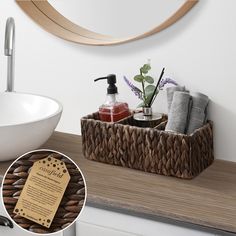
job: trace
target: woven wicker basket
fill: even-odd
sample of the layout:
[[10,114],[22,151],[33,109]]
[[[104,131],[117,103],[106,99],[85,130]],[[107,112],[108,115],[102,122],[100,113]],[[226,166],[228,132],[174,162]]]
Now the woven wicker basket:
[[130,168],[168,176],[173,176],[186,179],[190,179],[195,177],[212,163],[214,159],[213,152],[213,141],[212,122],[210,121],[205,125],[190,135],[177,134],[163,131],[168,117],[164,115],[162,120],[157,123],[152,125],[152,128],[141,128],[136,126],[135,120],[131,116],[115,123],[100,122],[98,113],[94,113],[81,119],[82,136],[83,146],[83,152],[86,158],[92,160],[101,162]]

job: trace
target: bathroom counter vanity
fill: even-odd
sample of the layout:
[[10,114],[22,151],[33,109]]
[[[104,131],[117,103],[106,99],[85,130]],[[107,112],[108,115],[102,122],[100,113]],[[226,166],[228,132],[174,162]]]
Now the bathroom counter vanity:
[[[193,180],[183,180],[171,177],[167,177],[100,163],[87,160],[82,156],[81,138],[80,136],[56,132],[43,147],[56,150],[64,153],[70,157],[79,165],[85,176],[88,189],[87,210],[82,212],[82,220],[78,224],[77,230],[79,231],[78,235],[93,235],[92,231],[98,235],[123,236],[140,235],[157,235],[153,232],[158,232],[162,235],[191,235],[210,235],[236,235],[236,201],[236,163],[219,160],[217,160],[205,171]],[[11,162],[0,163],[0,174],[3,174]]]

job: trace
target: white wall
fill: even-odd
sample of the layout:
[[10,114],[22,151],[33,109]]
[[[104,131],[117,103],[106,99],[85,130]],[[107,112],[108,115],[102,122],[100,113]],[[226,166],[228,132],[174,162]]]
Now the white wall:
[[[73,133],[80,133],[80,118],[84,115],[95,111],[103,101],[106,89],[105,85],[93,83],[93,78],[115,72],[120,80],[123,74],[129,77],[134,75],[139,67],[150,57],[152,61],[153,75],[157,76],[164,65],[166,69],[166,75],[176,79],[179,83],[187,86],[190,90],[203,92],[211,97],[210,116],[215,125],[215,153],[217,158],[236,161],[234,154],[236,150],[235,140],[236,134],[236,108],[235,104],[236,96],[236,16],[235,12],[236,6],[236,0],[200,0],[191,12],[176,24],[164,31],[154,36],[135,42],[123,45],[106,47],[82,46],[59,39],[43,30],[30,19],[16,4],[14,0],[1,0],[0,7],[0,46],[0,85],[1,92],[5,89],[6,79],[6,60],[3,55],[3,44],[5,21],[8,16],[14,16],[17,24],[16,67],[16,90],[47,95],[58,99],[63,103],[64,111],[58,130]],[[138,103],[121,79],[119,83],[119,90],[123,98],[129,101],[131,108]],[[155,104],[155,109],[161,112],[166,111],[165,93],[162,93]]]

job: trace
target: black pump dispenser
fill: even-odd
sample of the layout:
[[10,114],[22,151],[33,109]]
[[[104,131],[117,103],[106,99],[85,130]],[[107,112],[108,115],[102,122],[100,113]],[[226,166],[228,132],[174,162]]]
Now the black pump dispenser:
[[108,85],[106,98],[104,102],[99,108],[99,118],[101,121],[110,122],[115,122],[126,117],[130,115],[130,112],[127,103],[117,101],[118,91],[118,90],[115,84],[116,84],[116,76],[117,75],[113,74],[108,75],[108,76],[95,79],[94,82],[101,80],[107,80]]
[[107,94],[117,94],[118,92],[117,86],[115,85],[116,83],[116,76],[115,74],[112,74],[108,75],[108,76],[95,79],[94,82],[101,80],[105,80],[106,79],[108,84],[109,84],[108,88],[107,89]]

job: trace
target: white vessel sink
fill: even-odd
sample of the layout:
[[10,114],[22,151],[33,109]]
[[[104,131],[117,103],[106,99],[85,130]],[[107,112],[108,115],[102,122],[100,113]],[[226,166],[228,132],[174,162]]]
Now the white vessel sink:
[[0,161],[4,161],[14,159],[27,152],[39,148],[51,136],[57,125],[60,119],[62,111],[62,107],[60,103],[50,98],[42,96],[29,94],[10,92],[6,92],[4,93],[0,93]]

